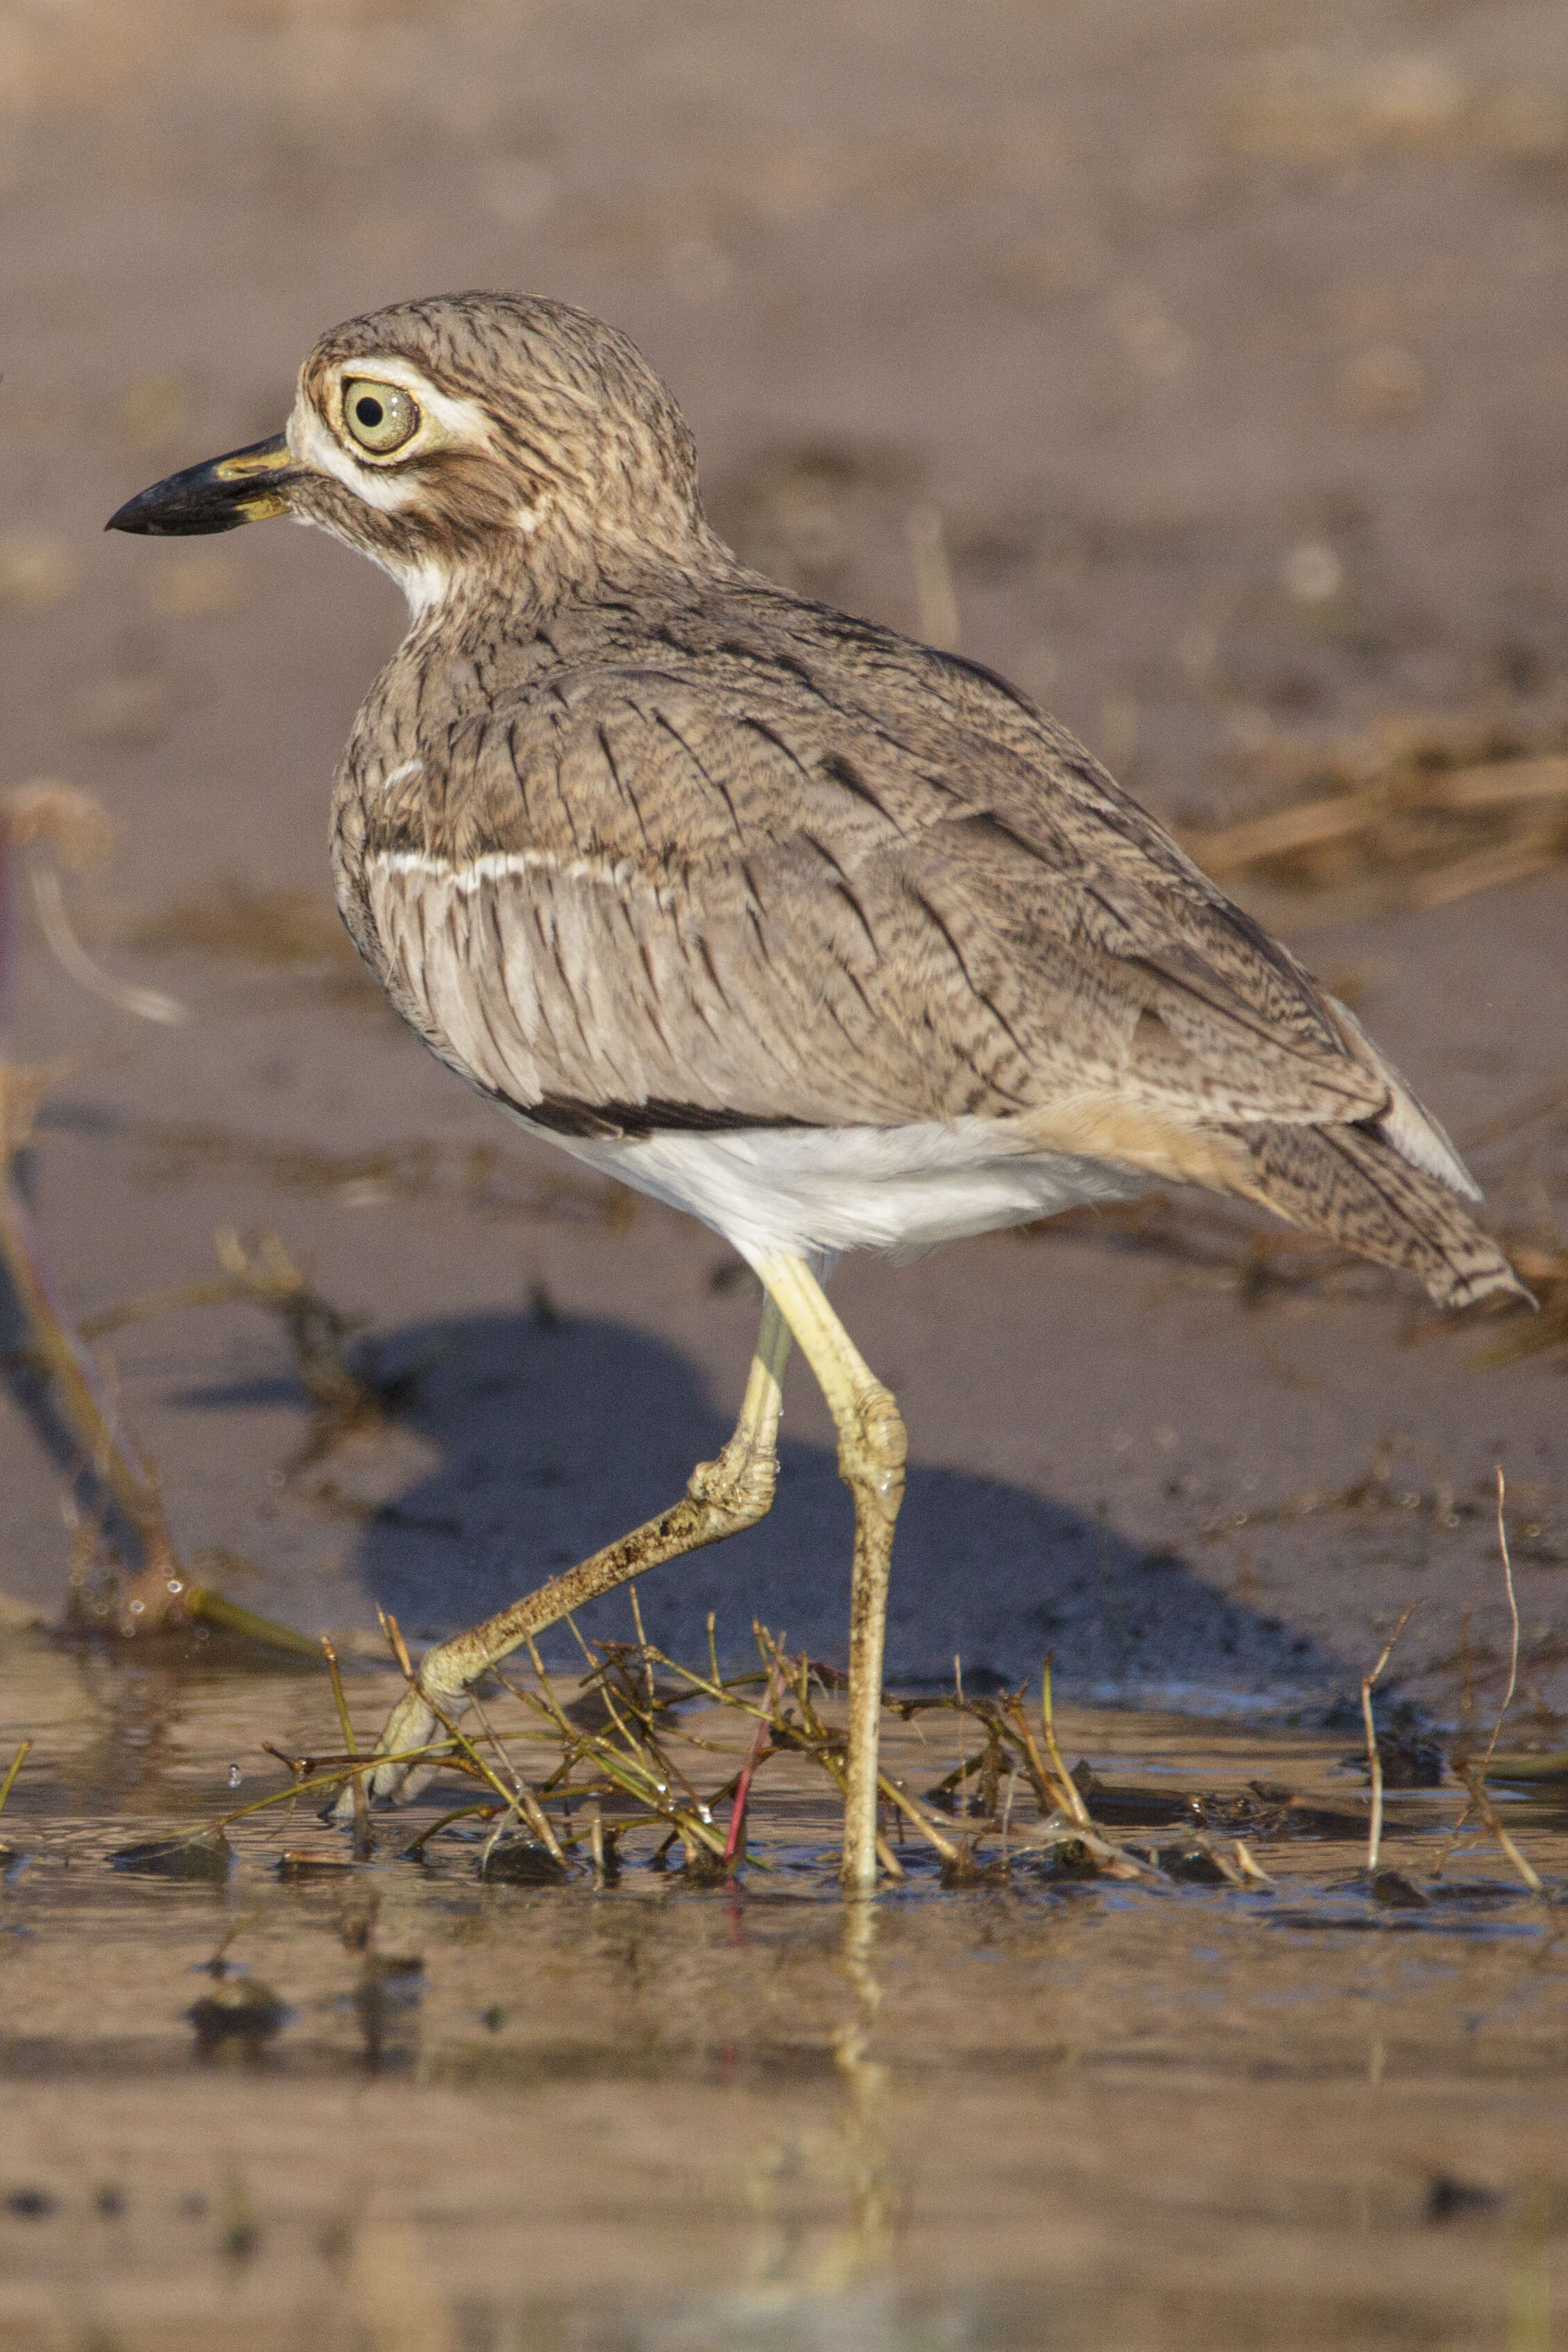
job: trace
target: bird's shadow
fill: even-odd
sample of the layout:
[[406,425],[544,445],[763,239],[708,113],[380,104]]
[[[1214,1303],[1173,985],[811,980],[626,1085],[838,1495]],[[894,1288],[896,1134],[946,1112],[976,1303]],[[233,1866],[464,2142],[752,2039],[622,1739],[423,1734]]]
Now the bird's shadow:
[[[433,1467],[374,1512],[362,1538],[357,1569],[369,1596],[424,1639],[474,1622],[663,1509],[681,1493],[693,1464],[717,1454],[732,1427],[683,1356],[661,1341],[614,1321],[495,1313],[405,1326],[379,1343],[380,1367],[423,1366],[398,1413],[437,1453]],[[1054,1652],[1061,1687],[1087,1695],[1184,1698],[1189,1703],[1245,1693],[1328,1696],[1344,1678],[1343,1662],[1213,1589],[1173,1551],[1145,1549],[1063,1503],[1003,1481],[920,1463],[918,1428],[896,1543],[886,1670],[894,1685],[946,1680],[959,1654],[972,1686],[1037,1676],[1044,1653]],[[753,1620],[830,1663],[845,1659],[853,1516],[830,1448],[784,1438],[776,1506],[759,1527],[645,1574],[637,1587],[647,1638],[683,1663],[706,1660],[710,1611],[723,1664],[754,1663]],[[576,1622],[589,1637],[632,1638],[632,1611],[623,1590],[584,1609]],[[563,1626],[541,1644],[548,1661],[570,1666],[581,1654]]]

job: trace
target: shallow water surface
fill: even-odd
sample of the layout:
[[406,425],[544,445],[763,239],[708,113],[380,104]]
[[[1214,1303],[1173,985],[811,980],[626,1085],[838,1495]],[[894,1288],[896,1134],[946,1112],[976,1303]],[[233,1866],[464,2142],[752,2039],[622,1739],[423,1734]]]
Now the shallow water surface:
[[[1547,2347],[1553,2244],[1568,2216],[1568,2006],[1553,1916],[1474,1824],[1453,1842],[1461,1790],[1390,1793],[1382,1900],[1361,1879],[1367,1794],[1350,1734],[1071,1707],[1058,1714],[1066,1758],[1091,1763],[1107,1833],[1163,1860],[1163,1877],[1073,1876],[1034,1848],[1037,1817],[1019,1801],[1009,1880],[951,1888],[907,1845],[908,1882],[871,1905],[844,1905],[833,1882],[833,1802],[787,1762],[760,1775],[753,1832],[767,1870],[698,1889],[633,1836],[611,1885],[481,1883],[472,1836],[403,1851],[460,1792],[374,1819],[378,1852],[362,1865],[308,1808],[256,1813],[227,1832],[235,1859],[179,1878],[134,1852],[287,1785],[263,1738],[292,1756],[340,1744],[324,1675],[26,1643],[0,1650],[0,1743],[37,1739],[0,1827],[15,1852],[0,1896],[0,2343],[8,2347],[362,2347],[402,2352],[667,2352],[1271,2346]],[[1273,1888],[1192,1883],[1181,1800],[1243,1795],[1261,1780],[1247,1845]],[[1568,1882],[1568,1796],[1499,1800],[1550,1892]],[[889,1733],[891,1765],[918,1792],[959,1760],[948,1717],[927,1716]],[[355,1725],[372,1733],[393,1685],[368,1670],[349,1684]]]

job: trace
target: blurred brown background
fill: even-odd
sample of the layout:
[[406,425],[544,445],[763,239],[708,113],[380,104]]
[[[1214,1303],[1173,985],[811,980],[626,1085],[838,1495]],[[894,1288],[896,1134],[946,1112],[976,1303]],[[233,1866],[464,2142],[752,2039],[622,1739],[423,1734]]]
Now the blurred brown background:
[[[354,706],[401,627],[391,586],[338,547],[280,526],[168,546],[101,536],[105,515],[153,478],[278,428],[299,360],[323,326],[395,298],[474,284],[549,291],[616,320],[667,375],[695,425],[711,515],[754,562],[857,610],[957,641],[1049,703],[1166,819],[1204,833],[1313,797],[1563,756],[1568,496],[1568,14],[1546,5],[1457,0],[11,0],[0,12],[0,171],[6,330],[0,394],[0,698],[6,780],[62,774],[101,796],[119,831],[113,861],[68,892],[77,928],[105,968],[184,1002],[188,1026],[147,1025],[77,988],[30,930],[16,1050],[64,1064],[32,1146],[27,1180],[64,1285],[85,1311],[206,1276],[216,1227],[273,1228],[326,1297],[369,1318],[384,1371],[411,1375],[384,1423],[306,1461],[310,1403],[276,1323],[243,1304],[134,1321],[110,1343],[129,1422],[160,1465],[181,1546],[239,1598],[306,1625],[368,1623],[380,1599],[419,1631],[458,1623],[665,1502],[729,1423],[754,1313],[713,1238],[644,1203],[630,1210],[516,1136],[405,1039],[356,973],[326,897],[325,793]],[[909,1269],[847,1267],[838,1295],[865,1350],[903,1395],[916,1454],[891,1641],[896,1670],[1031,1669],[1051,1642],[1069,1684],[1327,1696],[1354,1682],[1407,1600],[1427,1598],[1403,1647],[1404,1683],[1449,1715],[1496,1685],[1504,1623],[1487,1501],[1496,1458],[1513,1482],[1528,1700],[1543,1729],[1568,1701],[1568,1566],[1560,1349],[1477,1370],[1513,1326],[1448,1331],[1389,1283],[1251,1248],[1243,1223],[1173,1208],[1128,1225],[972,1243]],[[1563,811],[1548,772],[1526,819],[1408,820],[1227,875],[1342,992],[1476,1158],[1500,1224],[1552,1274],[1567,1159]],[[648,1587],[650,1632],[743,1647],[753,1610],[828,1654],[842,1649],[847,1525],[822,1414],[802,1381],[777,1523]],[[23,1381],[0,1410],[0,1586],[54,1612],[68,1575],[61,1480]]]

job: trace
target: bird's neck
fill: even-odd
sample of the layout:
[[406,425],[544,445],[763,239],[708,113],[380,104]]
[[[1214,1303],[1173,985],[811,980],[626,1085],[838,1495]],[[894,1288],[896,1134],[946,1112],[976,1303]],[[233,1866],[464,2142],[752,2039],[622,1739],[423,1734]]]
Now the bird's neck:
[[426,656],[437,646],[444,656],[460,659],[481,649],[520,645],[592,624],[595,613],[644,600],[689,597],[742,575],[740,562],[699,518],[689,542],[677,552],[606,540],[586,548],[547,538],[501,542],[457,562],[430,562],[409,564],[396,574],[409,604],[410,624],[402,652]]

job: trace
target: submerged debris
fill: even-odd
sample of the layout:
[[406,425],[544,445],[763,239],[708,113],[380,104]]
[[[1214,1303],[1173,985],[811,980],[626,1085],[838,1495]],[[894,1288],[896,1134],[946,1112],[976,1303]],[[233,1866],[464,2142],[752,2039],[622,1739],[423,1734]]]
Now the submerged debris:
[[504,1841],[489,1849],[480,1862],[480,1874],[486,1880],[514,1885],[559,1885],[566,1883],[572,1874],[543,1844],[532,1839],[516,1838]]
[[1371,1874],[1366,1881],[1366,1890],[1374,1901],[1391,1907],[1422,1909],[1429,1907],[1431,1899],[1405,1874],[1398,1871],[1385,1866]]
[[227,1979],[219,1979],[215,1990],[194,2002],[185,2013],[195,2031],[198,2055],[209,2058],[227,2047],[236,2048],[242,2056],[255,2058],[277,2035],[291,2015],[288,2005],[268,1987],[250,1978]]
[[141,1842],[114,1850],[110,1858],[115,1869],[142,1875],[217,1885],[225,1884],[234,1864],[234,1852],[221,1828],[209,1828],[184,1836]]
[[337,1854],[320,1853],[308,1851],[287,1851],[279,1857],[275,1866],[278,1877],[286,1883],[295,1884],[314,1881],[337,1881],[352,1875],[358,1866],[354,1858]]

